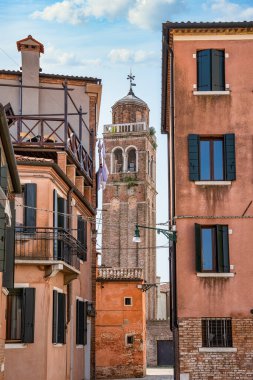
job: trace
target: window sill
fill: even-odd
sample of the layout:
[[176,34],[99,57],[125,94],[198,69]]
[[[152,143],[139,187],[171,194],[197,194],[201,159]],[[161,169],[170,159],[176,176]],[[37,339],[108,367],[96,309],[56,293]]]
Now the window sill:
[[83,349],[84,347],[84,345],[76,345],[76,349]]
[[62,347],[65,345],[62,343],[53,343],[53,346],[56,347]]
[[217,96],[224,95],[230,95],[230,91],[226,90],[222,91],[193,91],[193,95],[201,96],[212,95],[219,95]]
[[200,186],[230,186],[232,183],[232,181],[195,181],[195,185]]
[[5,343],[5,349],[19,349],[26,348],[27,346],[26,344],[22,343]]
[[212,272],[205,273],[201,272],[197,272],[197,277],[208,278],[225,278],[234,277],[235,275],[235,273],[210,273]]
[[230,353],[237,352],[237,348],[231,347],[200,347],[199,350],[199,352],[208,353]]

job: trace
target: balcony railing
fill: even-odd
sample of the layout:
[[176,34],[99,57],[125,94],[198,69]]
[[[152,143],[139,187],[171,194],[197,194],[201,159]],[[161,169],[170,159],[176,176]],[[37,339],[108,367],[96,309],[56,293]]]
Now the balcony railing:
[[9,129],[12,142],[15,147],[26,147],[28,149],[41,147],[47,149],[63,149],[70,155],[80,171],[86,176],[87,180],[91,183],[92,179],[92,160],[91,156],[92,152],[91,148],[93,143],[92,139],[93,137],[91,132],[86,126],[85,131],[85,136],[87,136],[86,146],[88,147],[89,152],[84,148],[83,144],[70,124],[66,122],[64,118],[33,116],[26,116],[10,115],[12,116],[7,116],[9,121]]
[[137,267],[133,268],[100,268],[98,269],[97,278],[99,280],[142,280],[143,278],[143,272],[142,268],[138,268]]
[[116,124],[112,124],[104,125],[104,133],[117,133],[136,132],[140,132],[148,130],[145,122],[137,122],[139,123],[134,123]]
[[16,247],[15,256],[17,260],[48,261],[61,261],[79,270],[80,268],[80,258],[82,259],[86,257],[86,248],[76,239],[69,233],[63,229],[59,228],[51,228],[29,227],[21,226],[23,227],[16,227],[15,235]]

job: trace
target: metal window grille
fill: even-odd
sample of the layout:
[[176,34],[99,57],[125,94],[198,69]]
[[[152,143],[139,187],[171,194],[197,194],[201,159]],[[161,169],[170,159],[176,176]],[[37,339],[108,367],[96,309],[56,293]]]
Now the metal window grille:
[[203,347],[232,347],[232,319],[217,318],[212,318],[210,319],[202,319],[202,339]]

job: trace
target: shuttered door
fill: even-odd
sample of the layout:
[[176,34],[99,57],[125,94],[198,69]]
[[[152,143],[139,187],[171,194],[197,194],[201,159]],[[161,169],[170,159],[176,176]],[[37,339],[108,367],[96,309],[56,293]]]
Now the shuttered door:
[[15,213],[14,200],[10,200],[10,206],[12,217],[11,223],[12,223],[10,227],[6,227],[6,245],[5,243],[6,251],[6,258],[5,271],[3,274],[3,286],[7,288],[14,288],[14,273],[15,251]]
[[58,323],[58,292],[55,290],[53,290],[53,313],[52,330],[52,341],[53,343],[57,343],[57,339]]
[[84,303],[84,345],[88,344],[87,343],[87,315],[88,303],[86,300]]
[[26,206],[24,212],[25,218],[24,223],[26,228],[26,232],[35,232],[36,222],[36,209],[37,199],[36,201],[37,195],[37,184],[25,184],[24,200],[25,206]]
[[200,173],[199,166],[200,168],[199,161],[199,136],[195,134],[190,134],[188,137],[188,146],[189,166],[189,177],[190,181],[198,181],[200,178]]
[[197,52],[197,87],[198,91],[211,91],[211,50],[202,50]]
[[83,260],[86,261],[87,259],[87,244],[88,232],[87,228],[88,229],[87,221],[83,221],[84,235],[84,247]]
[[225,170],[226,180],[231,180],[231,181],[236,179],[236,169],[235,150],[235,134],[225,134],[224,137],[224,144],[225,164]]
[[84,345],[84,326],[85,328],[84,319],[84,310],[85,304],[83,301],[77,300],[76,303],[76,344],[79,345]]
[[22,310],[22,342],[27,343],[33,343],[34,341],[34,327],[35,305],[35,288],[25,288],[23,289]]
[[58,326],[57,343],[65,343],[65,333],[66,315],[66,295],[63,293],[58,293]]
[[228,226],[226,225],[218,225],[216,226],[217,234],[217,271],[221,273],[226,273],[230,272],[229,252],[228,235]]
[[196,270],[197,272],[201,272],[202,270],[202,261],[201,244],[201,225],[195,223],[195,243],[196,261]]
[[224,51],[220,50],[217,50],[213,49],[212,51],[211,49],[212,59],[212,90],[215,91],[224,91],[225,89],[225,77],[224,56]]
[[70,264],[71,263],[70,259],[70,255],[69,248],[65,243],[64,245],[64,231],[66,230],[67,226],[67,220],[66,216],[67,206],[66,200],[64,198],[58,197],[58,202],[57,200],[58,208],[58,258],[59,260],[63,260]]

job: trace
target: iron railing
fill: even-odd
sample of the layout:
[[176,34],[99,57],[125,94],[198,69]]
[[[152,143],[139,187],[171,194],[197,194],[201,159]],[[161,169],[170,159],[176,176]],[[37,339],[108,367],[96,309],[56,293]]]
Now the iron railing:
[[89,154],[85,148],[81,140],[70,124],[64,118],[37,116],[26,116],[12,115],[8,116],[9,124],[9,130],[12,142],[14,146],[31,148],[40,147],[51,149],[64,149],[72,158],[78,167],[87,177],[89,181],[92,181],[92,152],[93,136],[91,131],[87,128],[84,129],[88,140],[86,145],[88,146]]
[[80,259],[85,260],[86,258],[86,247],[83,245],[69,233],[65,230],[61,228],[50,228],[30,227],[22,226],[20,227],[16,227],[15,232],[15,240],[16,244],[15,251],[15,258],[21,260],[39,260],[58,261],[62,261],[79,270],[80,268]]

